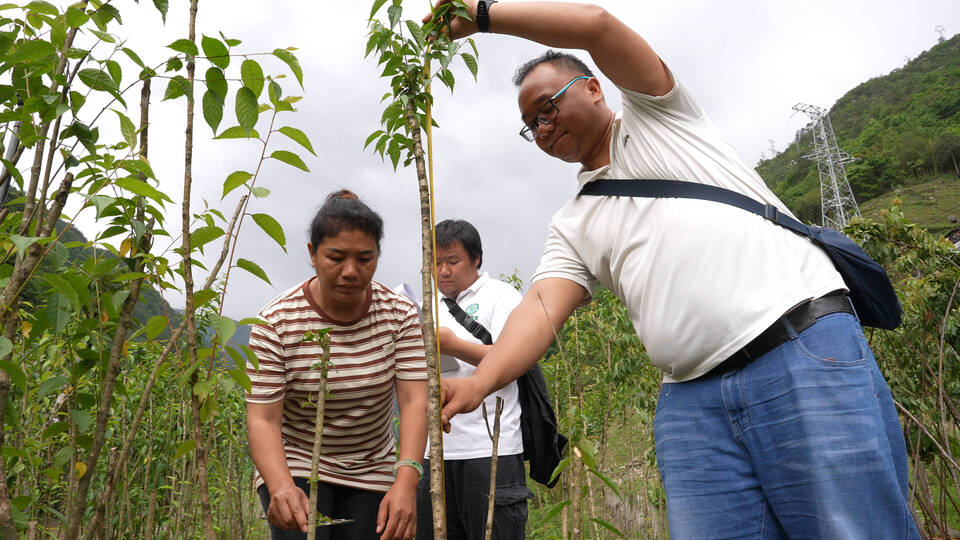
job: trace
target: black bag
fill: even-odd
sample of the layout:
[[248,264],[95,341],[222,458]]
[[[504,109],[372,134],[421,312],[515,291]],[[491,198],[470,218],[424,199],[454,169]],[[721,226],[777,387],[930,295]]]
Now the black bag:
[[833,229],[807,225],[779,212],[776,206],[759,202],[745,195],[719,187],[691,182],[667,180],[599,179],[585,185],[578,195],[627,196],[653,198],[687,198],[713,201],[734,206],[761,216],[774,223],[810,239],[825,251],[844,280],[857,315],[863,325],[891,330],[900,325],[902,312],[896,293],[885,270],[848,237]]
[[[524,449],[524,459],[530,462],[530,477],[539,483],[551,488],[559,481],[559,475],[551,481],[552,474],[562,458],[563,449],[569,440],[558,432],[555,413],[551,405],[545,379],[541,368],[538,364],[517,379],[518,399],[521,409],[521,432]],[[485,345],[493,345],[492,336],[483,325],[469,317],[452,298],[443,298],[450,314],[465,328]]]

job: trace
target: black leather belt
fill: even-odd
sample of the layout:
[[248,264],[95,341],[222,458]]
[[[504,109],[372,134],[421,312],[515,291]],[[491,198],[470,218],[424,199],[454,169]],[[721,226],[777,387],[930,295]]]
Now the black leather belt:
[[846,291],[838,291],[816,299],[806,301],[791,309],[744,347],[735,353],[708,372],[705,376],[711,376],[742,368],[754,359],[766,353],[790,339],[790,332],[784,323],[788,321],[797,335],[810,326],[819,318],[829,314],[842,312],[856,315]]

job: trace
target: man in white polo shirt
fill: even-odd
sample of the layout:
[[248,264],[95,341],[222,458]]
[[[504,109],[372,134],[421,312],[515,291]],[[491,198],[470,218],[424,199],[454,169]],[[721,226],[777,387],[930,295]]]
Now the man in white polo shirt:
[[[482,243],[476,228],[465,220],[444,220],[436,225],[437,263],[437,285],[443,296],[439,312],[440,331],[438,336],[441,353],[455,357],[460,369],[443,373],[445,377],[468,377],[493,346],[484,344],[450,314],[450,303],[457,305],[469,319],[483,326],[495,342],[509,315],[521,300],[521,295],[510,285],[479,272],[482,261]],[[484,538],[488,501],[492,443],[480,408],[453,419],[455,430],[444,435],[443,441],[447,534],[450,540],[480,540]],[[497,396],[503,398],[498,445],[498,465],[493,527],[493,538],[503,540],[524,539],[527,514],[527,499],[532,495],[526,486],[517,383],[513,381],[485,397],[491,433]],[[424,475],[418,486],[418,523],[416,539],[423,540],[433,539],[429,478]],[[425,460],[424,470],[429,470],[429,460]]]
[[[622,299],[653,363],[665,372],[655,422],[657,458],[667,497],[672,538],[770,538],[919,539],[910,511],[905,444],[893,400],[845,295],[846,287],[825,253],[805,238],[738,208],[710,201],[675,198],[648,199],[623,196],[574,196],[553,217],[539,268],[523,301],[512,313],[497,343],[470,378],[444,380],[444,419],[476,408],[483,396],[515,379],[537,361],[576,306],[588,301],[597,280]],[[553,157],[582,165],[575,194],[596,179],[659,179],[695,182],[735,191],[790,214],[760,178],[723,138],[693,98],[643,38],[599,6],[572,3],[466,0],[472,19],[456,18],[449,28],[454,39],[482,31],[513,35],[550,46],[585,50],[622,94],[623,111],[617,114],[607,106],[600,82],[583,62],[570,54],[551,51],[519,68],[515,80],[523,127],[519,135]]]

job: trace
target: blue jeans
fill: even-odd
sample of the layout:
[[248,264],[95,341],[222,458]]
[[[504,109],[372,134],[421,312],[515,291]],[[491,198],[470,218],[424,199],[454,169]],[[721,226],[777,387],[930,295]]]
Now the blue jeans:
[[655,419],[656,455],[666,493],[671,537],[675,539],[920,539],[908,500],[908,470],[905,443],[892,397],[856,318],[843,312],[824,316],[800,334],[791,330],[791,339],[738,370],[662,386]]

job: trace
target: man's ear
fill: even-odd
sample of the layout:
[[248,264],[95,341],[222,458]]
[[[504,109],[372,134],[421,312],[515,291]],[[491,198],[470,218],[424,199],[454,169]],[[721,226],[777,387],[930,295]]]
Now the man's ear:
[[593,103],[604,101],[603,90],[599,80],[595,77],[591,77],[591,78],[587,80],[586,87],[587,92],[591,99]]

